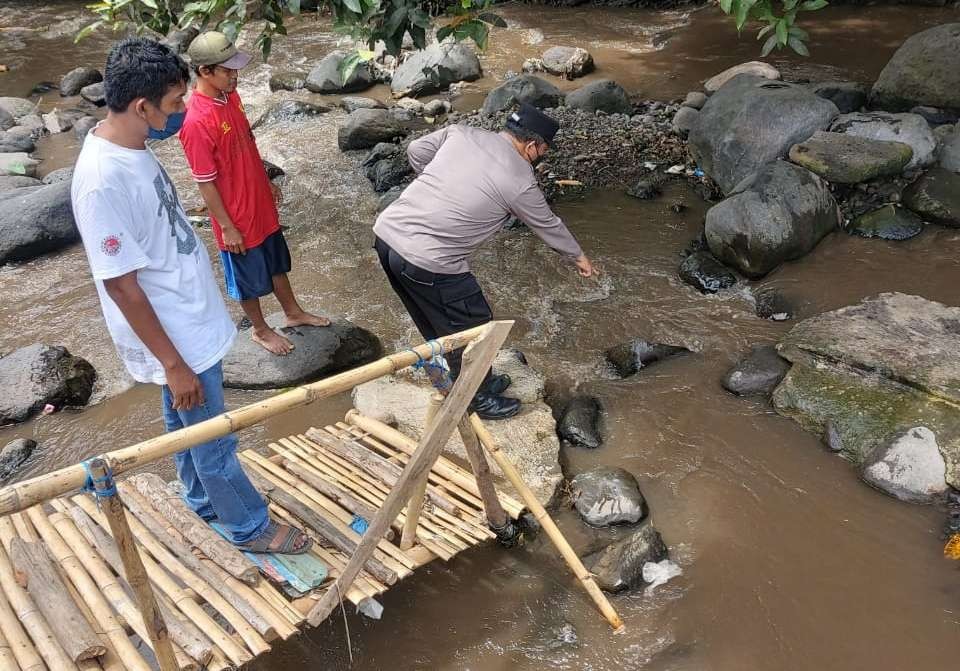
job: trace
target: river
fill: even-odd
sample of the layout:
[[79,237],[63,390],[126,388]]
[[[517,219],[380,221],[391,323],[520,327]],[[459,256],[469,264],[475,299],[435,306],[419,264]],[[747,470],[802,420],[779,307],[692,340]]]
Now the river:
[[[736,399],[720,389],[719,378],[752,344],[773,342],[791,327],[755,317],[752,296],[760,288],[777,287],[796,304],[799,318],[840,307],[882,291],[902,291],[953,304],[960,281],[956,231],[931,227],[912,241],[891,243],[832,234],[803,260],[785,266],[760,282],[720,296],[701,296],[676,278],[680,251],[699,233],[706,205],[680,184],[657,201],[636,201],[616,192],[594,193],[556,208],[605,273],[598,282],[581,280],[529,233],[504,233],[478,255],[473,264],[497,315],[518,320],[510,341],[555,382],[595,394],[605,404],[606,442],[599,450],[563,448],[564,468],[574,474],[597,464],[620,465],[637,475],[655,522],[685,574],[648,595],[641,590],[613,599],[628,627],[615,636],[591,606],[544,538],[512,552],[489,546],[431,566],[389,592],[382,621],[347,617],[355,669],[368,670],[739,670],[954,669],[960,645],[960,584],[957,569],[941,556],[941,510],[901,504],[861,484],[854,469],[764,403]],[[272,125],[257,136],[266,157],[288,170],[283,216],[293,256],[292,280],[307,306],[345,316],[379,334],[388,350],[414,340],[414,329],[386,285],[368,243],[377,200],[353,159],[335,149],[339,111],[300,126]],[[108,340],[82,250],[76,248],[0,272],[0,352],[38,341],[64,345],[100,370],[96,404],[79,412],[62,412],[0,431],[0,442],[31,436],[42,444],[22,476],[30,476],[161,432],[156,389],[129,386]],[[509,29],[496,32],[482,61],[487,75],[454,101],[459,109],[473,108],[504,73],[556,43],[590,48],[599,66],[590,78],[609,77],[650,99],[676,99],[725,67],[756,58],[760,48],[750,31],[740,36],[719,12],[504,6]],[[960,16],[956,9],[831,8],[807,17],[812,57],[774,55],[770,61],[790,77],[873,80],[905,36]],[[74,46],[71,35],[84,24],[79,3],[0,0],[0,62],[12,66],[0,79],[0,95],[26,95],[37,81],[54,80],[79,63],[101,65],[111,36],[107,34]],[[239,91],[254,114],[282,97],[267,90],[270,71],[307,67],[338,44],[326,22],[303,18],[276,47],[274,59],[245,71]],[[316,630],[281,645],[252,668],[348,669],[349,653],[343,618],[336,616]],[[603,366],[603,349],[635,336],[687,346],[695,353],[618,381]],[[350,401],[342,397],[242,432],[247,446],[341,417]],[[78,149],[72,132],[42,144],[43,172],[71,163]],[[562,509],[558,522],[581,550],[591,541],[574,513]],[[265,392],[230,392],[229,405],[261,399]],[[172,144],[160,153],[175,165],[179,149]],[[690,207],[679,215],[669,206],[679,199]],[[48,95],[43,107],[64,104]]]

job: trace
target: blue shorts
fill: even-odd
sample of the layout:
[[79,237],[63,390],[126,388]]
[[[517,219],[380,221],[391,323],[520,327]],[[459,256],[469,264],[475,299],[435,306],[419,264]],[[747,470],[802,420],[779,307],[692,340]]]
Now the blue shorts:
[[273,276],[288,273],[291,268],[290,254],[282,230],[269,235],[258,247],[246,250],[246,254],[236,254],[221,250],[227,296],[239,301],[259,298],[273,293]]

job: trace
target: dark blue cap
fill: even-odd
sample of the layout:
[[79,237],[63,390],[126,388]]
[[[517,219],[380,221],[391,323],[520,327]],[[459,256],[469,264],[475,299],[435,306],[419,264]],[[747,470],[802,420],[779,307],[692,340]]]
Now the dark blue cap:
[[548,145],[553,146],[555,136],[559,129],[559,123],[536,107],[526,103],[522,103],[519,109],[508,116],[508,125],[535,133],[544,139]]

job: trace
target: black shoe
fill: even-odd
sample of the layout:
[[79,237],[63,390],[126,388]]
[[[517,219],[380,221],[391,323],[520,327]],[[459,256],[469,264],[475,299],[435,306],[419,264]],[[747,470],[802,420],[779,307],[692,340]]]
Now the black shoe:
[[491,374],[482,386],[478,389],[478,393],[493,395],[500,395],[511,385],[512,381],[509,375],[505,374]]
[[510,418],[518,413],[521,405],[519,400],[496,395],[492,395],[483,393],[477,393],[474,398],[470,406],[470,410],[476,413],[481,419],[496,420]]
[[502,547],[509,548],[517,547],[522,541],[522,528],[518,523],[508,518],[505,525],[501,528],[496,528],[491,525],[487,525],[495,534],[498,542]]

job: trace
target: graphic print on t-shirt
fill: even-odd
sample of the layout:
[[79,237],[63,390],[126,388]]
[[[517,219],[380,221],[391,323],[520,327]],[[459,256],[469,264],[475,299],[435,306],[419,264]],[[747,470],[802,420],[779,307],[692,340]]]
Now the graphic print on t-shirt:
[[[196,236],[188,221],[182,216],[176,189],[165,170],[161,167],[153,183],[160,203],[157,213],[159,215],[165,212],[171,229],[171,235],[177,239],[177,254],[186,255],[193,254],[197,248],[197,241]],[[183,232],[185,237],[180,236],[177,231],[178,226]]]

